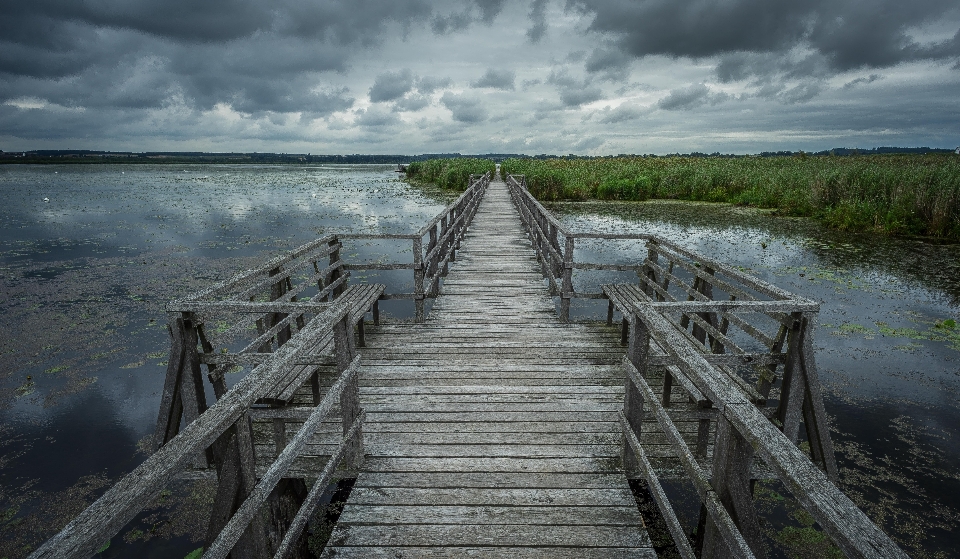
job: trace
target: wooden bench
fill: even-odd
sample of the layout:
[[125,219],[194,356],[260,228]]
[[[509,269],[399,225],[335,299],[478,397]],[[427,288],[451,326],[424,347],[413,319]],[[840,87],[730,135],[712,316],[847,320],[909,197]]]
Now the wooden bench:
[[[317,357],[317,362],[293,366],[258,403],[279,406],[291,404],[295,394],[316,372],[323,359],[322,354],[332,351],[334,341],[332,332],[313,341],[310,353]],[[356,324],[358,331],[358,346],[362,348],[365,344],[364,319],[367,312],[372,312],[373,322],[378,325],[380,321],[379,310],[379,300],[386,288],[383,284],[350,285],[334,300],[338,302],[347,302],[350,307],[348,315],[350,324]],[[314,378],[313,387],[315,397],[319,397],[319,386]]]

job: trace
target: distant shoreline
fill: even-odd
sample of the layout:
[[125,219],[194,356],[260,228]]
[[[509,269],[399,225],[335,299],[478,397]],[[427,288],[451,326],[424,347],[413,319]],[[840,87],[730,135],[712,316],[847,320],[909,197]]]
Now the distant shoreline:
[[869,149],[851,148],[837,148],[811,153],[787,151],[763,152],[756,154],[730,154],[693,152],[686,154],[626,154],[595,156],[541,154],[532,156],[523,154],[495,153],[468,155],[457,153],[445,153],[412,155],[392,154],[383,155],[369,154],[322,155],[316,154],[213,152],[117,152],[90,150],[50,150],[0,151],[0,164],[91,164],[104,163],[127,164],[354,164],[407,164],[417,161],[460,158],[487,159],[500,162],[510,159],[604,159],[628,157],[692,157],[715,158],[770,157],[797,155],[822,156],[848,156],[878,154],[946,154],[955,152],[954,148],[904,147],[878,147]]

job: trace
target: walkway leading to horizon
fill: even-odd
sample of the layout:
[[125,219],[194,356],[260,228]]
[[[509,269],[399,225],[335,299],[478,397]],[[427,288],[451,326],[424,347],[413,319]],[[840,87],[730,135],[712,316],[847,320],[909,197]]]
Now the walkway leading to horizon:
[[620,454],[622,435],[616,412],[623,406],[622,348],[607,326],[560,323],[516,209],[503,182],[491,182],[427,320],[422,324],[392,324],[370,329],[362,353],[361,402],[367,413],[365,462],[323,557],[453,557],[656,558],[621,466]]

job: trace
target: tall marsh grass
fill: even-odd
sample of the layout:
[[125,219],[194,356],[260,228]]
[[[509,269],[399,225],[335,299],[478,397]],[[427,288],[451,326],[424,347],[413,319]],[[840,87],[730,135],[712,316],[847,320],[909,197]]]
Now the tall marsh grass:
[[501,174],[524,174],[532,194],[542,200],[571,200],[600,199],[621,200],[674,199],[721,202],[777,209],[779,215],[815,217],[836,229],[930,236],[960,240],[960,157],[951,154],[921,155],[873,155],[846,157],[824,156],[744,157],[728,158],[672,157],[655,158],[639,157],[588,159],[509,159],[502,164]]
[[492,160],[472,158],[455,158],[453,159],[432,159],[424,161],[417,161],[409,164],[406,169],[407,177],[416,181],[433,183],[442,188],[463,191],[469,186],[469,175],[474,174],[483,174],[489,171],[492,175],[495,170],[495,164]]

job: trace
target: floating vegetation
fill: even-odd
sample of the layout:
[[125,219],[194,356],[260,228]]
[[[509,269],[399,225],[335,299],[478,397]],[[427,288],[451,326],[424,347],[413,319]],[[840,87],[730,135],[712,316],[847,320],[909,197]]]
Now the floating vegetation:
[[[929,325],[925,330],[911,327],[891,327],[888,323],[881,321],[874,322],[876,329],[855,323],[843,323],[830,333],[839,336],[845,336],[853,334],[860,335],[869,340],[879,334],[880,336],[939,342],[944,342],[952,349],[960,351],[960,329],[954,319],[930,320],[917,319],[918,323]],[[823,325],[829,329],[835,326],[828,324]],[[915,344],[911,344],[910,348],[920,347]]]

